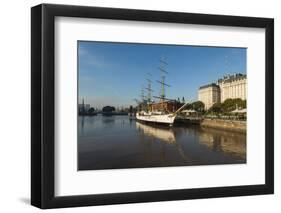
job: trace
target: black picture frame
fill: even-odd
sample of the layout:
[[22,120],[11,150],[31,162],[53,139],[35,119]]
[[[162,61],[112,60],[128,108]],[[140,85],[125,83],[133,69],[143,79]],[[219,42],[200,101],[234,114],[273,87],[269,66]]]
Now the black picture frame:
[[[45,209],[52,208],[84,206],[129,203],[163,201],[188,199],[207,198],[269,194],[274,193],[274,20],[270,18],[265,18],[230,16],[186,13],[140,10],[95,7],[42,4],[31,8],[31,115],[31,204],[37,207]],[[121,193],[66,196],[55,197],[54,193],[55,185],[54,155],[55,107],[54,62],[55,56],[54,52],[55,48],[54,43],[54,21],[57,16],[70,17],[93,18],[154,22],[192,24],[245,27],[258,28],[264,28],[266,33],[265,63],[265,87],[266,101],[265,112],[266,116],[265,133],[265,184],[260,185],[230,186],[209,188],[185,189]]]

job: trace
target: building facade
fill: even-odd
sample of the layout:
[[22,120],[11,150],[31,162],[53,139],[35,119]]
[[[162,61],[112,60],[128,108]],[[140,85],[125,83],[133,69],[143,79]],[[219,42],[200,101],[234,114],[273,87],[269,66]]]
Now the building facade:
[[148,105],[149,109],[149,111],[166,111],[170,113],[174,112],[182,106],[183,104],[176,101],[163,101],[156,103],[152,103]]
[[221,91],[221,102],[223,102],[227,99],[232,98],[230,99],[241,98],[242,100],[246,100],[247,98],[247,80],[246,75],[240,74],[234,74],[236,75],[231,75],[225,76],[217,81]]
[[203,102],[205,104],[205,108],[206,110],[210,108],[214,103],[220,102],[220,88],[217,84],[213,83],[208,85],[202,86],[200,87],[198,93],[198,100]]
[[232,99],[239,98],[243,100],[247,100],[247,79],[246,75],[242,74],[236,74],[232,75],[228,75],[222,78],[218,79],[217,83],[214,83],[203,86],[200,87],[198,91],[198,100],[203,102],[205,105],[205,109],[208,110],[214,103],[218,103],[223,102],[227,99]]

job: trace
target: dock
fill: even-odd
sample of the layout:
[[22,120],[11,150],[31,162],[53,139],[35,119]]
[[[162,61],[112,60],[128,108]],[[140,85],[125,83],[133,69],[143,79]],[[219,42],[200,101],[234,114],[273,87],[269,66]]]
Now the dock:
[[200,125],[203,119],[199,117],[193,117],[181,116],[177,116],[175,120],[175,123],[178,124],[185,124]]

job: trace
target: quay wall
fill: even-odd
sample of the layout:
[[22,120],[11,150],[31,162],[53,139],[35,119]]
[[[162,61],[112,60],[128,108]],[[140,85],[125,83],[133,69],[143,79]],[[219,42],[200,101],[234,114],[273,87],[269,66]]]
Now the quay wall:
[[208,127],[220,129],[235,131],[242,132],[246,132],[247,128],[247,126],[246,121],[240,121],[230,120],[212,119],[203,119],[200,125],[203,127]]

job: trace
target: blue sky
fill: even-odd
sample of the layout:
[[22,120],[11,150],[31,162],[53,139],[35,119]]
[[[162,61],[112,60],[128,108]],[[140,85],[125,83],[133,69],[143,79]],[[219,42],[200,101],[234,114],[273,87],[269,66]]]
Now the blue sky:
[[78,66],[79,88],[79,102],[84,98],[86,103],[90,104],[94,107],[100,108],[106,105],[110,105],[118,107],[127,107],[130,105],[136,105],[134,98],[140,99],[142,85],[147,86],[147,73],[151,73],[153,95],[159,96],[160,92],[160,85],[156,81],[161,79],[161,74],[158,68],[160,63],[160,58],[164,57],[168,64],[165,69],[169,72],[166,76],[166,83],[172,85],[166,91],[166,97],[172,99],[185,97],[185,100],[192,101],[197,100],[197,91],[200,86],[217,81],[217,79],[227,74],[241,73],[246,74],[246,48],[241,48],[192,46],[145,44],[123,43],[84,41],[78,41]]

